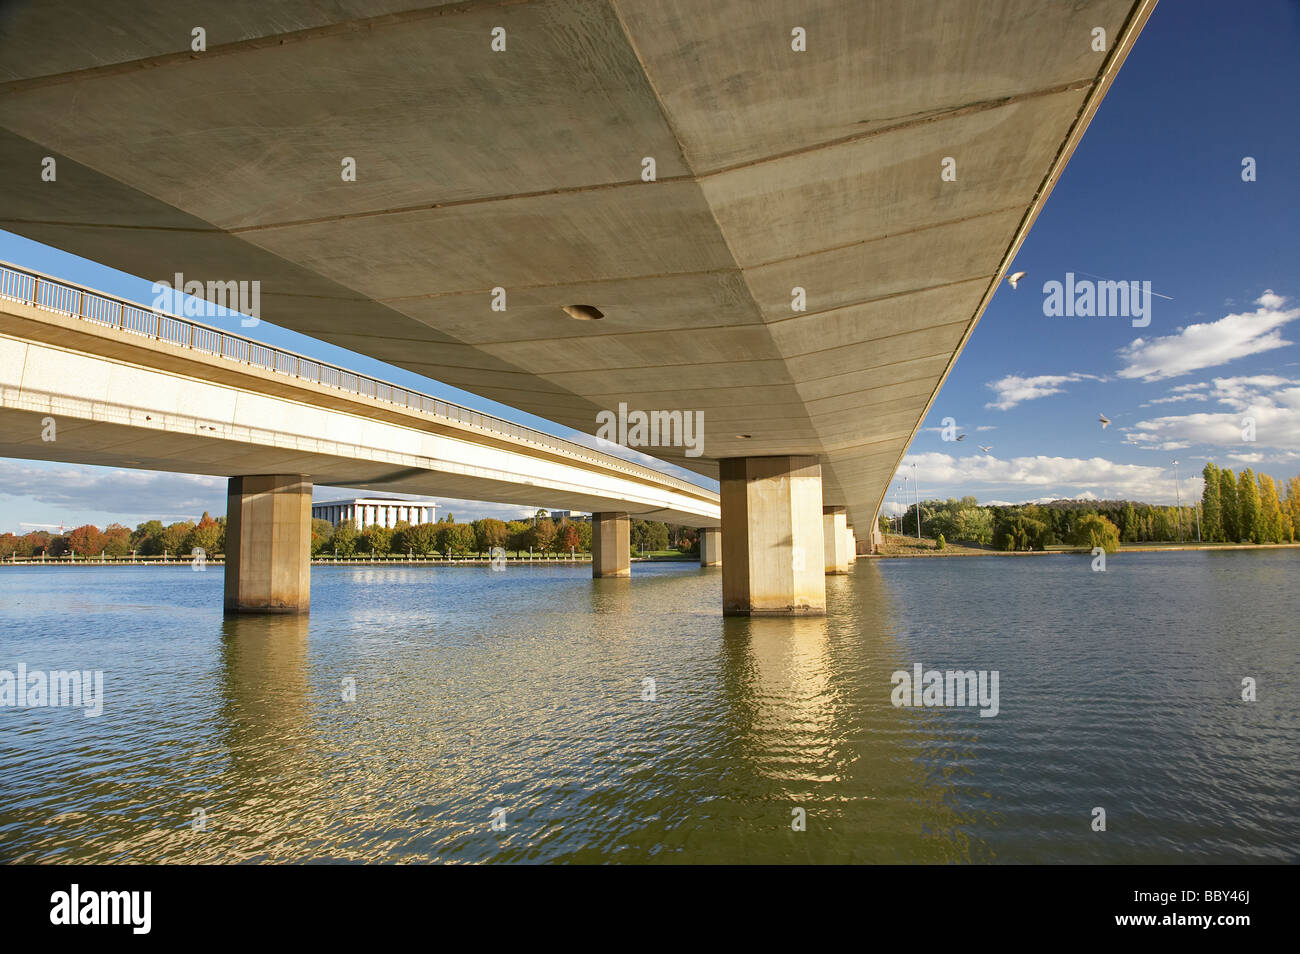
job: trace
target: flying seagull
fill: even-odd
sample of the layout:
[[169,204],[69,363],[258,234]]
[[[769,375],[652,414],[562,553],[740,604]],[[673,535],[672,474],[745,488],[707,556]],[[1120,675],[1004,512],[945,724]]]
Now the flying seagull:
[[986,454],[991,454],[991,445],[988,446],[984,445],[978,445],[982,451]]
[[964,434],[960,434],[962,435],[957,436],[956,440],[959,442],[965,439],[966,435]]
[[1016,289],[1020,280],[1025,277],[1026,272],[1020,271],[1009,276],[1008,281],[1012,288]]
[[1102,426],[1103,431],[1111,422],[1109,418],[1107,418],[1103,413],[1099,415],[1099,420]]

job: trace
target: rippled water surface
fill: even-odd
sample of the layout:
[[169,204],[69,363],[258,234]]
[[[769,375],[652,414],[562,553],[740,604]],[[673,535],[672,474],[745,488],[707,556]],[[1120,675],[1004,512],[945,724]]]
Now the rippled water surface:
[[[70,708],[0,708],[0,860],[33,862],[436,861],[696,862],[1293,862],[1300,860],[1297,629],[1300,618],[1300,551],[1119,554],[1102,574],[1077,555],[859,561],[850,577],[828,578],[829,616],[813,620],[745,620],[720,617],[720,571],[687,564],[634,565],[632,580],[591,580],[587,568],[313,567],[311,618],[222,618],[220,568],[0,568],[0,668],[104,670],[106,709],[97,719]],[[918,663],[929,669],[999,670],[1000,714],[982,719],[975,708],[894,708],[890,674]],[[1258,702],[1240,700],[1244,676],[1258,680]],[[1093,807],[1106,808],[1107,831],[1091,830]],[[807,831],[792,831],[796,808],[806,810]],[[345,679],[355,680],[355,701],[342,701]]]

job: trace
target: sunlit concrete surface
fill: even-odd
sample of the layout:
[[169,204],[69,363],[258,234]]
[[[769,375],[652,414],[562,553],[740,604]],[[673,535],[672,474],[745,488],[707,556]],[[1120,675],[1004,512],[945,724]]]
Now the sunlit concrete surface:
[[[873,0],[826,0],[793,6],[781,0],[531,0],[525,2],[288,4],[47,0],[9,5],[0,33],[0,170],[7,187],[0,227],[151,279],[261,280],[263,318],[579,429],[594,432],[597,412],[618,406],[703,410],[704,456],[660,448],[654,453],[713,477],[722,457],[814,454],[822,463],[824,503],[846,507],[849,524],[871,527],[891,474],[1148,16],[1155,0]],[[579,303],[601,309],[600,322],[575,321],[561,309]],[[40,180],[43,157],[57,159],[57,183]],[[191,50],[193,27],[206,29],[206,51]],[[355,159],[356,182],[342,181],[341,163]],[[491,310],[494,288],[506,290],[506,310]],[[505,51],[491,49],[496,27],[505,29]],[[796,27],[806,35],[806,52],[791,48]],[[655,181],[642,180],[647,157],[655,162]],[[805,289],[806,311],[795,310],[796,287]],[[940,177],[951,157],[956,179]]]
[[227,613],[307,613],[310,607],[310,576],[312,483],[307,475],[256,475],[231,478],[228,485],[224,608]]
[[615,512],[594,512],[592,516],[592,569],[594,578],[611,577],[627,577],[631,576],[630,553],[630,521],[627,513]]
[[825,565],[820,467],[814,457],[763,457],[723,461],[720,492],[722,507],[722,581],[724,614],[738,616],[822,615],[826,609]]

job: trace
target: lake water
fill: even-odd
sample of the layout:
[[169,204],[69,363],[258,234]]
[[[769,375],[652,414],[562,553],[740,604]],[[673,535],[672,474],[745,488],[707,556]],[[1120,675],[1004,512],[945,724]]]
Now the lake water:
[[[1300,860],[1300,676],[1297,669],[1300,551],[1119,554],[1098,574],[1084,555],[859,561],[850,576],[827,578],[829,616],[802,620],[722,619],[719,570],[687,564],[634,564],[632,580],[591,580],[589,568],[314,567],[310,618],[222,618],[220,568],[9,568],[0,570],[0,670],[104,670],[104,713],[90,719],[77,708],[0,708],[0,860],[32,862],[447,861],[542,862],[1295,862]],[[892,672],[924,668],[999,671],[999,714],[986,719],[973,707],[894,707]],[[1242,702],[1242,678],[1256,679],[1258,701]],[[1106,809],[1106,831],[1092,830],[1096,807]]]

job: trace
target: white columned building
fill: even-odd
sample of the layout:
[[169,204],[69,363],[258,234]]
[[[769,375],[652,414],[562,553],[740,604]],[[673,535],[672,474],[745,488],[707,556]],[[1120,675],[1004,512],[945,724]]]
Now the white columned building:
[[356,529],[361,530],[376,524],[386,528],[392,528],[400,521],[415,524],[436,522],[436,501],[429,499],[410,500],[395,498],[354,498],[346,500],[326,501],[312,501],[312,519],[326,519],[336,526],[344,522],[351,522]]

